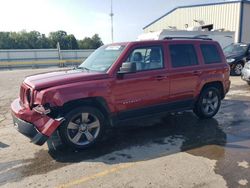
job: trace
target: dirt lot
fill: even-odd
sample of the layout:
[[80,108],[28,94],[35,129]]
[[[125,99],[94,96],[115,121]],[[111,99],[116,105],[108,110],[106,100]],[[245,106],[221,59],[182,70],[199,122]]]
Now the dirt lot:
[[215,118],[210,120],[198,120],[191,112],[187,112],[175,115],[167,115],[163,117],[157,117],[146,122],[140,122],[140,125],[147,123],[154,126],[138,126],[123,130],[114,130],[103,143],[87,151],[79,152],[49,151],[47,145],[41,147],[33,145],[13,128],[9,107],[12,100],[18,97],[20,83],[26,75],[49,71],[40,69],[36,70],[0,71],[0,187],[7,187],[130,187],[166,187],[170,188],[183,187],[206,187],[217,188],[229,187],[233,188],[242,187],[250,187],[250,87],[238,77],[231,77],[232,85],[230,92],[222,104],[221,110]]

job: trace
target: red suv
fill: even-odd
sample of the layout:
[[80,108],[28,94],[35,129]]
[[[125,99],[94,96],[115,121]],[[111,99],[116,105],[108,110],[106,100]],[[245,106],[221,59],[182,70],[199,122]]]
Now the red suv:
[[20,97],[13,102],[11,106],[14,122],[19,132],[30,138],[32,142],[38,145],[43,145],[53,133],[57,132],[64,144],[73,148],[81,149],[92,145],[101,139],[107,128],[118,126],[125,120],[140,118],[162,112],[175,112],[193,109],[194,113],[201,118],[211,118],[217,113],[220,107],[221,101],[229,90],[230,86],[229,76],[230,70],[219,44],[213,40],[191,39],[179,39],[169,38],[165,40],[119,43],[103,46],[98,49],[84,62],[77,68],[72,70],[53,72],[27,77],[21,86]]

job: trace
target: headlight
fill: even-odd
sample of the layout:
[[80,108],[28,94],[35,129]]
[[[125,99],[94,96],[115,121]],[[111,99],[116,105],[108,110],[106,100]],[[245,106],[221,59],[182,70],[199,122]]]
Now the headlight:
[[30,107],[32,107],[33,99],[33,90],[29,89],[28,89],[26,91],[26,100]]
[[236,60],[232,58],[228,58],[230,59],[227,59],[227,63],[231,63],[235,61]]
[[27,89],[26,94],[26,98],[28,103],[31,104],[32,97],[32,93],[31,89]]

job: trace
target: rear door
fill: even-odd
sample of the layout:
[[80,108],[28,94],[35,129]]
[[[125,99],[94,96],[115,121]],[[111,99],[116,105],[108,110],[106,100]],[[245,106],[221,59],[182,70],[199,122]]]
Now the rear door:
[[198,45],[196,45],[191,42],[185,41],[186,42],[174,41],[169,43],[168,48],[171,62],[170,65],[169,77],[170,81],[170,97],[171,101],[180,101],[192,103],[195,96],[195,91],[196,91],[201,73],[201,66],[199,63],[197,52],[198,50]]

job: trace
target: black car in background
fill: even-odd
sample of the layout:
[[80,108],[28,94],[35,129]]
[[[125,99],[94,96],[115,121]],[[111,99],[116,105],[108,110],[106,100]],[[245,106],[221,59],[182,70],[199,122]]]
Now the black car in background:
[[226,57],[227,61],[230,66],[231,70],[231,75],[237,75],[237,76],[241,75],[242,71],[243,68],[246,62],[250,60],[250,44],[242,43],[234,43],[224,48],[223,50]]

